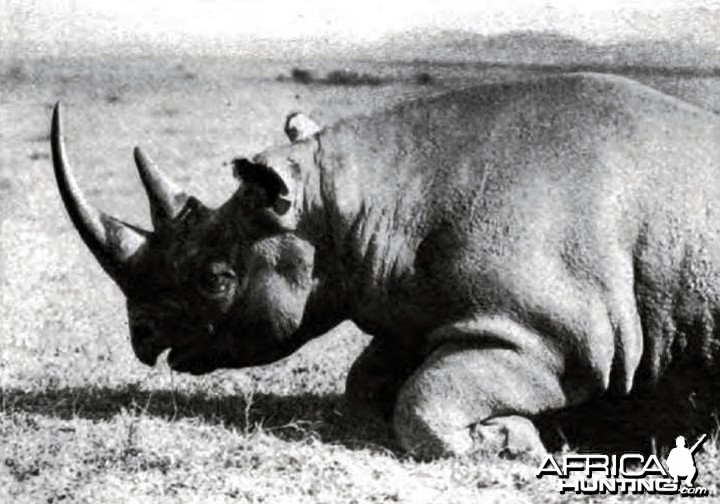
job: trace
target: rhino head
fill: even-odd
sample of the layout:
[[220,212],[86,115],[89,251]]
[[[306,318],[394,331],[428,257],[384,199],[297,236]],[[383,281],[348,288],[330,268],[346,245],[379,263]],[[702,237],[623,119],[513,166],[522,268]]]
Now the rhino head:
[[78,186],[67,158],[61,127],[59,103],[52,118],[51,140],[54,169],[62,200],[77,231],[101,265],[125,294],[132,346],[138,360],[153,366],[159,355],[169,347],[168,362],[174,370],[199,374],[223,367],[240,367],[271,362],[291,353],[317,332],[307,329],[313,324],[312,307],[318,281],[314,273],[316,250],[307,237],[307,208],[313,207],[311,186],[318,186],[314,170],[300,167],[315,167],[316,142],[312,139],[318,128],[302,116],[289,117],[286,132],[294,144],[266,151],[252,159],[237,159],[232,162],[241,187],[218,209],[209,208],[175,184],[137,147],[134,153],[135,161],[149,200],[153,231],[146,231],[98,211],[88,203]]

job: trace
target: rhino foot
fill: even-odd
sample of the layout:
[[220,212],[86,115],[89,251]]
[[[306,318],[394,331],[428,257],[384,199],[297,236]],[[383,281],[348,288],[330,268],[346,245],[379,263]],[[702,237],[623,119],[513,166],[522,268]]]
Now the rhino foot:
[[520,416],[508,416],[506,417],[497,417],[475,425],[470,428],[470,436],[472,437],[474,446],[491,455],[503,455],[511,458],[524,457],[542,458],[548,454],[540,438],[539,431],[530,419]]
[[527,418],[515,415],[504,417],[499,417],[467,427],[442,431],[429,429],[426,423],[416,421],[414,426],[412,421],[396,427],[396,433],[404,446],[411,454],[420,459],[429,460],[452,455],[464,455],[469,454],[492,457],[497,456],[518,459],[540,460],[547,455],[546,449],[534,424]]

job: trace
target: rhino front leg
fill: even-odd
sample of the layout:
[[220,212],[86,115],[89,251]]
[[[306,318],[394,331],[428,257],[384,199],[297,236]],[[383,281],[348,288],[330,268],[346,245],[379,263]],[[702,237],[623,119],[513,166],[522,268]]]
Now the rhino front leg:
[[345,400],[348,407],[354,412],[379,418],[385,421],[390,420],[399,389],[417,367],[420,361],[408,353],[376,336],[353,363],[346,380]]
[[400,443],[407,451],[421,458],[435,458],[447,455],[479,451],[496,454],[505,453],[519,454],[526,453],[541,455],[546,452],[536,428],[528,417],[545,410],[562,406],[566,401],[557,378],[543,362],[510,348],[479,348],[471,343],[444,343],[436,349],[402,387],[396,402],[393,421],[394,429]]

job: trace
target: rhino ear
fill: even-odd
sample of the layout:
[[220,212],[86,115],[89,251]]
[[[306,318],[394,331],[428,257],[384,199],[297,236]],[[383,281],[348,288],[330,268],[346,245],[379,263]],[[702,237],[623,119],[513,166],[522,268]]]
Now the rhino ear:
[[293,112],[287,116],[284,130],[289,139],[293,143],[307,139],[321,131],[321,129],[314,121],[303,114],[298,112]]
[[[293,163],[289,161],[272,165],[262,162],[254,162],[244,158],[237,158],[232,161],[234,176],[247,187],[245,192],[247,204],[252,207],[262,210],[262,215],[284,229],[291,230],[296,229],[299,211],[298,204],[301,187],[299,168]],[[261,189],[260,193],[257,189]]]

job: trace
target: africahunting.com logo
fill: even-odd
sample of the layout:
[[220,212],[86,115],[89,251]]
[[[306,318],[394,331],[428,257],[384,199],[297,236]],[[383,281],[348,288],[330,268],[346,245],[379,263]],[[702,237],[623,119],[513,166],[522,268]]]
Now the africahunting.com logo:
[[693,485],[698,474],[693,455],[706,439],[705,433],[692,447],[687,449],[683,435],[676,438],[676,446],[670,452],[663,466],[656,455],[644,456],[637,453],[627,453],[620,455],[590,454],[563,454],[560,464],[551,454],[546,457],[536,474],[537,478],[554,477],[559,479],[559,490],[560,494],[571,493],[587,495],[610,494],[652,494],[679,495],[691,497],[705,497],[714,495],[716,490]]

